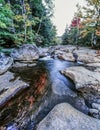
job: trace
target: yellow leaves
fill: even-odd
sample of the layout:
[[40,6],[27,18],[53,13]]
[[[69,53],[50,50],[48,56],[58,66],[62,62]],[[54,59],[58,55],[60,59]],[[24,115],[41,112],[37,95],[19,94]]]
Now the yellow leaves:
[[15,20],[19,22],[23,21],[23,16],[21,15],[16,15],[14,18]]
[[82,29],[85,27],[83,24],[79,24],[79,27],[77,28]]
[[27,19],[26,24],[27,27],[32,25],[32,23],[29,19],[28,21]]
[[81,22],[86,25],[87,24],[94,23],[95,21],[96,20],[89,18],[87,18],[83,21]]
[[27,3],[25,3],[25,9],[28,11],[32,10],[30,9],[30,5]]
[[100,26],[100,17],[98,18],[97,19],[98,24],[99,22],[99,28]]
[[82,38],[86,37],[87,33],[88,33],[87,30],[83,30],[82,32],[81,30],[81,34]]
[[27,15],[25,14],[23,14],[23,19],[26,20],[27,19]]
[[96,35],[99,36],[100,36],[100,29],[99,27],[96,31]]
[[92,21],[92,19],[91,18],[87,18],[86,21],[87,23],[91,23]]
[[86,25],[88,22],[89,21],[86,20],[82,21],[82,24]]
[[99,3],[99,0],[92,0],[92,2],[95,6],[96,5]]

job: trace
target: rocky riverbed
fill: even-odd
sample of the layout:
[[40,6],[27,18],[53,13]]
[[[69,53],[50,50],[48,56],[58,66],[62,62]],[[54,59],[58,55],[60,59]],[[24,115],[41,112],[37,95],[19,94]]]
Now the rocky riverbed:
[[62,46],[57,46],[46,48],[38,48],[33,45],[26,44],[19,48],[13,50],[13,51],[8,57],[2,53],[0,55],[0,129],[3,130],[23,130],[21,129],[30,130],[34,129],[41,130],[60,130],[58,129],[65,130],[99,130],[100,126],[100,55],[96,55],[96,50],[90,49],[92,48],[81,47],[77,50],[75,46],[68,45]]

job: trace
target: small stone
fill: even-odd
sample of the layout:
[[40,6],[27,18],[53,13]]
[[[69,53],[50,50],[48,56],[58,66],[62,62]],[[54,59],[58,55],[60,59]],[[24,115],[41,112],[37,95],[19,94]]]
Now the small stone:
[[13,63],[13,59],[12,58],[7,56],[3,53],[0,53],[0,75],[4,74],[11,66]]
[[100,88],[99,87],[98,92],[100,92]]
[[100,104],[100,99],[97,99],[97,103]]
[[91,114],[95,114],[93,113],[98,114],[99,112],[99,110],[95,109],[89,109],[89,111]]
[[95,114],[94,112],[93,116],[94,118],[99,119],[99,114]]
[[100,111],[100,104],[96,103],[92,103],[92,107]]

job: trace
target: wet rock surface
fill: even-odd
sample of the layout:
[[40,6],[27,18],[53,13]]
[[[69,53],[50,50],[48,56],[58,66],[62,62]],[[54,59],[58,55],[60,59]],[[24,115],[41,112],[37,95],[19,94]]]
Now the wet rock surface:
[[39,53],[38,49],[35,45],[29,44],[25,44],[23,45],[17,49],[14,49],[12,53],[11,52],[11,56],[14,60],[15,61],[19,61],[28,62],[32,62],[33,60],[37,60],[39,57]]
[[37,65],[37,61],[34,61],[30,63],[31,62],[28,63],[27,61],[26,63],[15,61],[17,62],[13,62],[15,63],[11,66],[14,68],[27,67],[36,66]]
[[74,61],[75,59],[74,54],[77,55],[78,59],[77,57],[78,61],[85,63],[85,64],[90,63],[100,63],[100,56],[96,54],[96,50],[85,47],[79,47],[78,50],[76,46],[66,45],[64,46],[60,46],[50,47],[48,51],[52,57],[55,57],[53,58],[58,57],[60,59],[66,60],[69,61]]
[[[9,80],[13,78],[13,76],[12,72],[13,72],[17,80],[18,79],[20,78],[20,80],[13,82],[11,83],[13,84],[9,84],[9,89],[7,89],[7,91],[1,93],[0,98],[1,103],[2,101],[2,106],[0,103],[0,125],[1,127],[0,128],[9,129],[9,126],[14,129],[24,129],[27,124],[30,120],[30,113],[32,113],[32,111],[35,111],[36,107],[37,106],[33,104],[38,104],[46,90],[47,84],[47,72],[43,70],[38,68],[40,66],[38,66],[34,68],[29,67],[16,69],[13,70],[12,68],[11,72],[8,73],[9,78],[5,83],[9,83]],[[24,87],[22,86],[24,85],[25,85],[28,84],[28,86]],[[33,80],[34,76],[36,78]],[[10,73],[11,76],[9,76]],[[10,85],[14,84],[13,85],[13,86]],[[23,87],[23,90],[22,88],[20,87]],[[6,97],[6,100],[3,100],[5,99]],[[7,84],[6,86],[8,87]],[[15,88],[14,86],[15,84]],[[16,90],[17,88],[17,92]],[[7,97],[8,95],[8,99]],[[9,97],[10,95],[10,99]],[[4,99],[2,99],[3,97]],[[15,83],[16,82],[18,83]]]
[[14,73],[8,72],[4,73],[6,74],[0,76],[0,106],[2,106],[4,104],[13,97],[14,97],[14,96],[17,92],[26,88],[29,86],[28,83],[23,82],[25,81],[20,80],[20,77],[16,77],[15,79]]
[[48,56],[49,52],[48,54],[48,48],[43,48],[39,47],[39,56],[40,58]]
[[96,65],[98,65],[98,64],[93,64],[93,65],[91,64],[92,67],[94,67],[94,65],[95,65],[95,66],[94,70],[93,68],[92,69],[91,69],[86,66],[86,69],[83,65],[83,68],[82,66],[76,67],[71,67],[62,71],[62,73],[72,79],[75,84],[75,88],[79,91],[84,98],[90,108],[90,114],[96,118],[100,119],[100,113],[97,107],[93,107],[95,106],[92,104],[96,103],[98,107],[100,104],[100,102],[97,101],[100,99],[100,75],[99,71],[95,71],[96,69]]
[[76,89],[85,88],[91,88],[98,91],[100,88],[100,73],[98,72],[94,72],[89,70],[84,67],[80,67],[82,66],[78,67],[71,67],[63,71],[61,71],[63,74],[67,76],[71,79],[72,79],[75,84]]
[[[3,106],[1,109],[1,118],[0,116],[2,126],[4,127],[6,123],[6,129],[9,129],[9,124],[11,128],[22,129],[29,129],[29,130],[34,128],[35,130],[35,125],[41,120],[45,117],[45,116],[55,105],[60,103],[63,102],[67,102],[71,103],[74,107],[81,111],[85,113],[88,113],[88,108],[85,103],[84,99],[80,98],[79,97],[75,91],[73,90],[74,86],[74,85],[70,80],[66,80],[66,79],[62,74],[61,76],[60,70],[66,67],[72,66],[76,64],[73,63],[56,60],[50,59],[52,60],[40,61],[40,62],[38,66],[21,68],[12,69],[10,73],[13,78],[12,74],[13,72],[17,80],[18,76],[24,82],[29,84],[29,87],[17,92],[14,97],[5,104]],[[14,111],[14,113],[12,112],[12,114],[8,114],[10,111]],[[47,70],[43,69],[47,66]],[[45,71],[48,71],[48,74],[45,73]],[[49,79],[47,78],[48,76],[46,75],[49,75]],[[47,89],[45,89],[45,86],[47,86]],[[10,121],[12,125],[10,125],[9,123]],[[71,86],[72,88],[69,87]],[[44,91],[47,90],[49,91]]]
[[99,130],[100,126],[100,120],[95,119],[88,116],[80,112],[75,109],[70,105],[67,103],[63,103],[61,104],[60,104],[54,107],[48,115],[41,121],[37,127],[37,129],[35,130]]

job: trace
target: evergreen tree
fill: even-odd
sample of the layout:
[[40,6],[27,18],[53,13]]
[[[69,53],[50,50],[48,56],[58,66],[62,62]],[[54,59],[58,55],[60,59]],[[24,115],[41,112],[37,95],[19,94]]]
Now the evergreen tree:
[[4,0],[0,0],[0,46],[4,46],[7,41],[8,45],[10,43],[11,45],[14,39],[14,37],[13,33],[14,35],[13,31],[12,26],[13,28],[12,19],[14,15],[13,11],[11,9],[9,4],[7,2],[6,4]]

